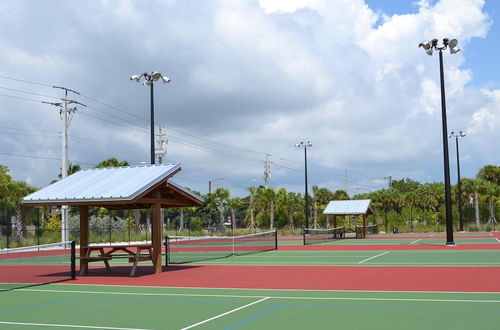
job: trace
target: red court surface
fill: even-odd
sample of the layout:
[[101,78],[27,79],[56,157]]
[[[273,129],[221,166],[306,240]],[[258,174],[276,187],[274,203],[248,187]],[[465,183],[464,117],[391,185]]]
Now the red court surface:
[[500,292],[500,267],[415,267],[347,266],[238,266],[216,265],[193,265],[189,266],[169,266],[167,271],[157,275],[147,275],[148,267],[142,267],[142,275],[135,277],[128,277],[129,268],[124,266],[122,270],[115,270],[112,275],[102,270],[93,270],[90,276],[78,276],[77,280],[64,282],[70,284],[93,284],[116,285],[181,287],[226,288],[273,289],[316,290],[349,290],[372,291],[436,291],[459,292]]

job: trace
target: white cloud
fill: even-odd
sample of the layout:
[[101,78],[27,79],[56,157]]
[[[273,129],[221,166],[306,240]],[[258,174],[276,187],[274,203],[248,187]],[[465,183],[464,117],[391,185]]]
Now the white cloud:
[[[203,170],[189,171],[188,165],[182,166],[194,179],[204,182],[215,177],[226,177],[224,184],[241,190],[261,174],[265,151],[274,155],[273,183],[287,187],[300,186],[303,156],[292,144],[304,139],[313,141],[310,157],[312,181],[331,185],[341,182],[328,176],[341,174],[338,169],[323,169],[319,166],[351,169],[363,173],[358,182],[381,184],[380,178],[390,173],[425,180],[431,175],[434,181],[441,180],[441,125],[439,71],[437,55],[430,57],[417,47],[420,41],[440,37],[458,38],[463,51],[454,55],[444,54],[449,124],[467,130],[475,144],[491,150],[499,136],[499,90],[478,91],[468,87],[474,68],[464,68],[471,39],[486,37],[492,20],[483,11],[484,2],[477,0],[442,0],[434,4],[419,0],[416,12],[389,16],[372,10],[362,0],[226,1],[217,2],[173,1],[149,4],[132,1],[75,3],[61,1],[38,7],[0,5],[1,26],[18,32],[0,36],[1,49],[12,49],[0,55],[2,74],[35,81],[62,83],[94,98],[133,113],[141,120],[88,100],[95,107],[77,115],[78,121],[72,124],[71,133],[116,147],[91,147],[78,141],[70,142],[71,157],[92,164],[112,156],[135,163],[149,159],[149,94],[147,89],[129,82],[129,74],[158,70],[172,77],[172,84],[155,86],[156,122],[165,124],[170,138],[167,160],[181,162]],[[20,101],[21,110],[9,112],[9,125],[34,125],[57,121]],[[19,178],[32,177],[35,184],[44,185],[57,174],[58,164],[51,163],[37,176],[19,160],[9,158],[8,165]],[[36,149],[52,154],[59,154],[58,141],[17,141],[11,145],[32,152]],[[491,159],[475,151],[464,152],[475,169]],[[16,21],[3,13],[13,10],[21,13]],[[84,115],[103,117],[107,112],[114,115],[105,122]],[[58,11],[62,20],[46,20]],[[122,126],[112,125],[121,118],[128,118]],[[135,124],[142,126],[142,132],[130,128]],[[326,176],[313,175],[327,170]],[[198,190],[205,191],[204,183]]]

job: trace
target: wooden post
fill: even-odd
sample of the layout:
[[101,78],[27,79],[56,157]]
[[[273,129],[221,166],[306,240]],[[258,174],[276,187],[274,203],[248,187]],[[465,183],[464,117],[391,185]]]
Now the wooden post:
[[333,223],[335,229],[337,226],[337,220],[336,215],[333,215]]
[[367,232],[366,227],[366,216],[367,215],[363,214],[363,238],[365,237]]
[[[161,253],[162,240],[161,205],[160,203],[156,203],[152,205],[152,242],[153,254],[152,258],[154,270],[154,274],[162,273]],[[160,199],[161,195],[159,190],[153,192],[153,197],[156,199]]]
[[[80,257],[85,257],[87,252],[88,246],[88,240],[89,218],[89,207],[87,206],[80,206]],[[80,268],[81,270],[83,265],[82,263],[82,259],[80,259]]]

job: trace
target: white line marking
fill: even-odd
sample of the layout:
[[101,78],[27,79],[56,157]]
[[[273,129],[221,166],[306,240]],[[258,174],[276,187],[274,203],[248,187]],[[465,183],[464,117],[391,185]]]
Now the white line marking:
[[373,256],[369,258],[363,260],[357,263],[360,264],[373,259],[379,257],[388,253],[389,253],[389,251],[385,251],[387,252],[384,252],[375,256]]
[[[115,292],[85,291],[61,290],[26,289],[19,289],[15,291],[51,292],[54,293],[68,293],[91,294],[123,295],[142,296],[165,296],[188,297],[209,297],[232,298],[252,298],[257,299],[261,298],[272,299],[284,299],[307,300],[340,300],[387,301],[413,301],[446,302],[471,302],[494,303],[500,303],[500,300],[496,300],[452,299],[431,299],[409,298],[385,298],[341,297],[307,297],[285,296],[272,296],[244,295],[210,294],[198,294],[176,293],[137,293]],[[417,293],[430,293],[435,294],[450,293],[454,294],[458,293],[471,294],[499,294],[499,292],[464,292],[422,291],[362,291],[360,292],[383,293],[408,293],[412,294]],[[354,292],[359,292],[361,291],[343,290],[321,290],[319,291],[338,292],[345,292],[349,293]],[[289,290],[270,290],[262,289],[265,291],[291,291]],[[200,289],[198,288],[186,288],[189,289]],[[306,291],[315,291],[313,290],[303,290]],[[243,289],[234,289],[238,291]],[[253,291],[256,289],[247,289]]]
[[500,239],[499,238],[494,238],[499,242],[500,244]]
[[408,244],[411,244],[409,245],[416,243],[422,239],[418,239],[414,241]]
[[213,317],[197,323],[181,329],[182,330],[184,330],[189,329],[208,322],[218,318],[222,317],[226,315],[240,310],[250,306],[261,302],[266,300],[270,298],[271,297],[265,297],[261,299],[253,302],[249,304],[245,305],[229,311],[215,316]]
[[13,325],[34,326],[56,327],[73,328],[99,329],[120,330],[149,330],[151,329],[135,328],[128,328],[112,327],[90,326],[76,325],[60,324],[38,323],[32,323],[12,322],[8,322],[0,321],[0,324]]

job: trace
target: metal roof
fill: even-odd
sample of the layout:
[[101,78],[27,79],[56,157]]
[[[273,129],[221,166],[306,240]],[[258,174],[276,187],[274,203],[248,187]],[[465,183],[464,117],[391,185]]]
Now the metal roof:
[[[32,203],[57,202],[65,203],[63,202],[114,201],[130,201],[137,197],[157,184],[177,173],[181,169],[180,164],[163,164],[159,165],[151,165],[92,169],[79,171],[61,180],[31,194],[23,198],[23,203],[28,204]],[[191,196],[195,196],[194,194],[176,185],[175,186]]]
[[171,180],[169,180],[168,183],[169,186],[173,186],[178,189],[203,203],[204,201],[204,199],[191,191],[184,188]]
[[353,215],[370,214],[374,214],[374,210],[370,207],[371,199],[367,199],[365,200],[348,200],[330,201],[324,210],[322,214],[345,215]]

